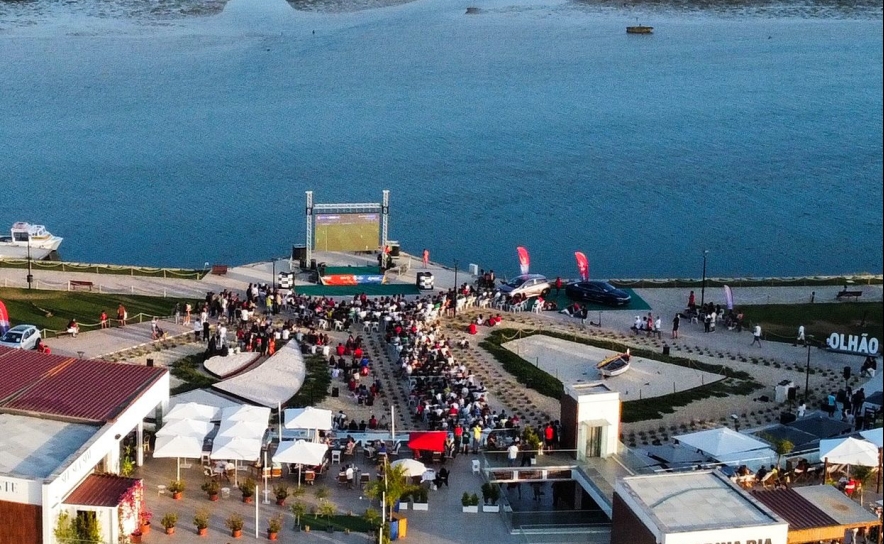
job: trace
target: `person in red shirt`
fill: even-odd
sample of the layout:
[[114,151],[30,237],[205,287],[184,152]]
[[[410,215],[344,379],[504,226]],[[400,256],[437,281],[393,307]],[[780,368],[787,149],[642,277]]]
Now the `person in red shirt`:
[[338,357],[341,357],[345,355],[346,349],[343,344],[339,342],[336,349],[336,353]]
[[556,291],[556,295],[558,296],[563,286],[563,283],[560,277],[557,277],[554,284]]
[[545,445],[547,449],[551,449],[553,443],[554,435],[554,430],[551,423],[548,423],[544,430],[544,437]]

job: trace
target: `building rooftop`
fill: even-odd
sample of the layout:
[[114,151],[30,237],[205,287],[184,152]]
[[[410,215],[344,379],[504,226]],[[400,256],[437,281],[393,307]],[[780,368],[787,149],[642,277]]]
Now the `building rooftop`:
[[67,422],[17,415],[0,413],[0,474],[30,478],[46,478],[51,474],[96,434],[100,430],[98,426]]
[[122,364],[86,359],[74,359],[62,356],[40,354],[34,351],[12,350],[0,348],[0,365],[5,370],[0,378],[0,412],[53,417],[89,423],[101,423],[115,420],[129,404],[167,372],[165,368]]
[[715,471],[696,471],[668,474],[631,477],[623,479],[618,486],[636,502],[664,533],[674,533],[744,527],[783,523],[773,513],[759,503],[753,500],[733,484],[723,475]]
[[138,484],[139,479],[127,478],[111,474],[91,474],[65,499],[64,503],[70,505],[109,507],[114,507],[118,506],[123,495]]

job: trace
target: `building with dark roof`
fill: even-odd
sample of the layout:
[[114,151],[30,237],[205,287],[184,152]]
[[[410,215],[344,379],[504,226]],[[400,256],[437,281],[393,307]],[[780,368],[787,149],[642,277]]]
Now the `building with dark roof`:
[[136,464],[140,466],[143,460],[143,420],[169,402],[169,375],[166,369],[42,354],[36,352],[0,348],[0,454],[0,519],[17,519],[18,523],[0,523],[0,543],[31,544],[54,542],[53,532],[60,512],[68,512],[72,517],[91,516],[102,521],[103,540],[117,542],[121,523],[126,535],[135,530],[137,521],[132,500],[140,500],[141,481],[118,476],[121,462],[121,441],[133,432],[136,440]]

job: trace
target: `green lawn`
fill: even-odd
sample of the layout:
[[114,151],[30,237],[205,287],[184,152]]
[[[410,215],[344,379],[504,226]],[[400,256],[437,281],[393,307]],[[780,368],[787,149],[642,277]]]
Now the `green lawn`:
[[814,335],[817,342],[824,342],[832,332],[858,335],[865,333],[880,339],[884,336],[884,306],[879,302],[843,302],[839,303],[741,306],[747,323],[760,323],[767,341],[794,342],[797,336],[798,326],[805,325],[805,335]]
[[[41,329],[60,330],[65,328],[70,319],[75,318],[81,324],[82,330],[88,330],[99,322],[99,315],[105,310],[113,322],[119,304],[124,304],[131,319],[141,313],[146,314],[148,320],[155,315],[163,317],[172,315],[175,302],[181,302],[182,308],[186,300],[182,299],[120,294],[106,294],[76,291],[59,291],[0,288],[0,300],[6,305],[12,325],[25,323],[35,325]],[[194,305],[201,301],[189,300]]]

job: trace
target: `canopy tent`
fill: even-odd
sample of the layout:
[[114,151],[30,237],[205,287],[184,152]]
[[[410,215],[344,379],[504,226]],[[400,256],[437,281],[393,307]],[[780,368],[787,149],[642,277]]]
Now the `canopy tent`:
[[285,441],[281,442],[272,458],[273,462],[298,464],[299,475],[298,484],[300,486],[300,474],[302,465],[314,466],[322,465],[329,447],[325,444],[309,442],[302,440],[295,441]]
[[740,452],[769,448],[769,444],[765,442],[737,432],[725,427],[672,437],[680,443],[697,449],[715,458]]
[[225,408],[221,410],[221,421],[245,421],[260,422],[267,425],[272,410],[268,407],[249,405],[240,405],[238,406]]
[[284,412],[285,429],[332,430],[332,410],[320,409],[310,407],[305,408],[287,409]]
[[268,426],[266,421],[262,423],[258,422],[244,420],[238,421],[225,420],[221,422],[216,438],[229,437],[239,437],[246,438],[263,439],[264,435],[267,430]]
[[760,449],[741,452],[737,452],[716,456],[715,459],[720,462],[738,466],[744,465],[755,473],[763,466],[767,466],[776,464],[778,460],[778,456],[774,450],[769,448]]
[[876,429],[866,430],[859,433],[865,440],[874,444],[878,448],[884,447],[882,444],[882,440],[884,440],[884,432],[883,434],[884,428],[879,428]]
[[412,450],[423,450],[435,452],[443,452],[446,438],[448,433],[444,431],[420,431],[409,433],[408,447]]
[[403,459],[398,459],[390,463],[391,467],[399,466],[403,467],[403,474],[408,477],[422,476],[426,470],[426,466],[421,462],[414,459],[405,458]]
[[214,425],[211,421],[188,419],[173,419],[165,424],[160,430],[156,432],[156,437],[181,435],[182,436],[193,436],[203,440],[212,430]]
[[216,407],[189,401],[188,403],[177,404],[162,418],[167,421],[182,419],[186,419],[210,421],[218,419],[218,414],[220,410]]
[[157,436],[153,456],[155,458],[176,458],[176,480],[180,480],[180,458],[200,458],[202,454],[203,438],[194,436],[180,435],[167,435],[165,436]]
[[855,465],[874,467],[878,465],[878,449],[876,445],[867,441],[849,437],[838,439],[829,439],[821,440],[820,445],[820,457],[828,463]]
[[[259,459],[262,447],[261,440],[256,438],[248,438],[236,437],[217,437],[214,441],[210,458],[214,460],[232,460],[237,464],[236,462],[241,460],[246,461],[256,461]],[[234,484],[237,485],[237,467],[234,477]]]

